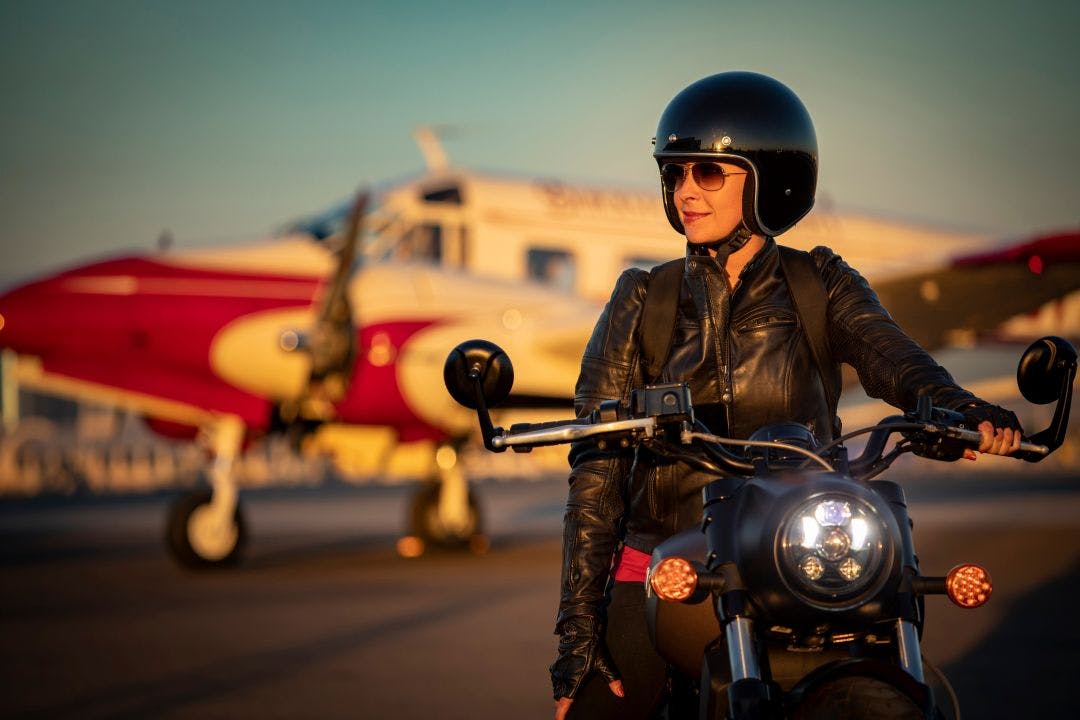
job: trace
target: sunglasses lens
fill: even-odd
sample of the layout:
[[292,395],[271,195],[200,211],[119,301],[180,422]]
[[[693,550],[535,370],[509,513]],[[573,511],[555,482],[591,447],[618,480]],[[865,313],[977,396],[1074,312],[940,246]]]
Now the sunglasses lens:
[[[725,185],[726,173],[718,163],[694,163],[690,168],[696,185],[704,190],[719,190]],[[669,163],[662,166],[661,171],[661,177],[663,185],[666,191],[675,192],[682,184],[686,174],[687,165],[673,163]]]
[[674,192],[681,183],[685,175],[685,166],[678,164],[670,163],[662,166],[661,173],[662,184],[667,191]]
[[698,163],[693,166],[693,174],[695,183],[704,190],[717,190],[723,187],[726,175],[721,166],[715,163]]

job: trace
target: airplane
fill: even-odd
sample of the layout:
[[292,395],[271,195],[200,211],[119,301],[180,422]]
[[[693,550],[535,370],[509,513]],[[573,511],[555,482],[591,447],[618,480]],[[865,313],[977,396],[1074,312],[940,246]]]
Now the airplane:
[[20,387],[129,409],[145,415],[151,428],[168,436],[191,438],[200,433],[212,457],[207,473],[211,487],[182,496],[170,510],[167,534],[170,552],[185,565],[225,565],[237,561],[246,536],[232,465],[249,439],[272,431],[307,436],[325,424],[392,427],[401,443],[433,443],[440,485],[420,489],[412,504],[412,526],[399,548],[404,555],[417,555],[427,546],[484,543],[477,503],[468,488],[456,454],[474,424],[440,388],[445,349],[468,337],[493,334],[517,355],[521,376],[516,401],[532,409],[553,407],[568,413],[578,359],[599,310],[596,304],[542,287],[488,280],[429,266],[389,263],[353,268],[363,202],[351,212],[353,226],[335,256],[322,244],[294,236],[244,247],[117,257],[76,267],[12,289],[0,298],[0,345],[18,350],[12,369]]
[[[246,536],[233,464],[252,437],[283,432],[304,448],[358,446],[371,438],[353,431],[389,427],[395,444],[421,445],[439,480],[416,491],[399,553],[415,556],[431,545],[468,546],[481,551],[485,542],[476,498],[464,477],[460,453],[475,424],[441,389],[440,373],[447,350],[468,337],[488,337],[504,347],[519,365],[514,406],[566,416],[583,346],[618,273],[631,265],[650,267],[681,252],[683,240],[667,225],[656,193],[576,186],[545,180],[500,177],[450,168],[428,145],[428,171],[419,179],[390,186],[372,202],[355,200],[287,225],[277,237],[248,245],[206,249],[172,249],[93,262],[27,283],[0,296],[0,348],[7,348],[5,364],[22,387],[134,410],[162,435],[201,439],[213,456],[207,471],[210,487],[180,497],[170,509],[167,538],[173,557],[187,565],[225,565],[238,561]],[[866,275],[905,328],[932,348],[977,320],[977,329],[1077,290],[1077,234],[1033,246],[1042,263],[1037,274],[1028,256],[995,256],[980,264],[970,258],[988,246],[987,238],[818,212],[783,237],[794,246],[831,245]],[[954,298],[952,278],[969,276],[965,294]]]

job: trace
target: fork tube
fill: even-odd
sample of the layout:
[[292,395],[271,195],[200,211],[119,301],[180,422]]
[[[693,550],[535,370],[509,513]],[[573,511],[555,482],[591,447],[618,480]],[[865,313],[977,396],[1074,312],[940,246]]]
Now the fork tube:
[[727,624],[725,631],[727,638],[727,648],[733,683],[745,679],[755,679],[760,680],[761,676],[755,645],[753,641],[752,621],[746,617],[738,616]]
[[916,680],[921,683],[925,682],[921,654],[920,644],[916,627],[912,622],[900,618],[896,623],[896,632],[898,643],[899,660],[902,667],[907,672]]

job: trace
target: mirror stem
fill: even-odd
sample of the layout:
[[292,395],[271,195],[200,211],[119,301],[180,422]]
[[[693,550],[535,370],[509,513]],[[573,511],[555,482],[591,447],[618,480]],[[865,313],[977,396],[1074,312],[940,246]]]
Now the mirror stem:
[[[1073,382],[1077,368],[1073,363],[1064,373],[1062,388],[1051,425],[1046,429],[1030,437],[1030,442],[1045,445],[1053,452],[1063,444],[1067,431],[1072,399]],[[1047,456],[1033,453],[1019,453],[1016,455],[1027,462],[1038,462]]]
[[481,375],[481,368],[475,364],[469,371],[469,376],[474,385],[477,405],[477,414],[481,428],[484,445],[487,450],[494,452],[503,452],[506,448],[495,448],[492,443],[495,432],[484,397]]

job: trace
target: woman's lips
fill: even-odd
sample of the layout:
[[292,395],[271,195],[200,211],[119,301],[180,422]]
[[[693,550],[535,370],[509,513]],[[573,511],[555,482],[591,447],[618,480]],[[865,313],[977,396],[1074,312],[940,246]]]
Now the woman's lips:
[[690,224],[695,222],[707,216],[707,213],[700,213],[696,212],[684,211],[683,214],[683,224]]

